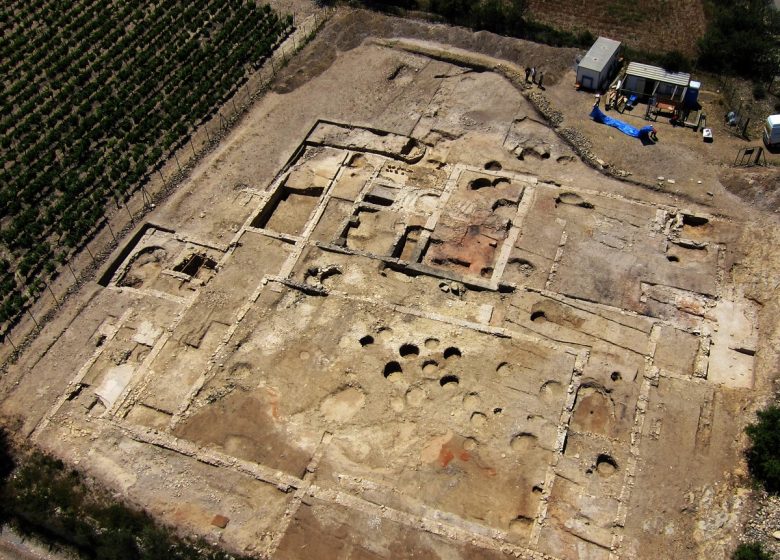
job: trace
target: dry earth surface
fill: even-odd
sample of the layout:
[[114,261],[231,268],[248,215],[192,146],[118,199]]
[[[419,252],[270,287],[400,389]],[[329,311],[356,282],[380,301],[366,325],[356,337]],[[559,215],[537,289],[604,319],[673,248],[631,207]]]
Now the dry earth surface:
[[563,2],[552,0],[528,0],[529,12],[532,18],[557,28],[577,33],[587,29],[596,36],[601,35],[617,39],[634,48],[661,53],[676,49],[690,57],[696,56],[697,42],[705,33],[705,13],[702,0],[693,0],[682,3],[674,3],[669,0],[644,0],[640,2],[629,0],[592,0],[588,2]]
[[[660,142],[649,146],[587,119],[593,97],[573,91],[572,51],[357,11],[338,12],[278,76],[276,84],[177,191],[129,235],[95,281],[84,286],[2,378],[2,414],[22,432],[166,522],[240,552],[271,558],[548,558],[575,559],[728,557],[746,518],[751,493],[742,458],[743,427],[773,392],[778,362],[778,230],[776,216],[731,194],[720,181],[742,142],[725,135],[706,145],[695,132],[658,123]],[[546,68],[548,89],[543,92],[516,79],[525,64]]]

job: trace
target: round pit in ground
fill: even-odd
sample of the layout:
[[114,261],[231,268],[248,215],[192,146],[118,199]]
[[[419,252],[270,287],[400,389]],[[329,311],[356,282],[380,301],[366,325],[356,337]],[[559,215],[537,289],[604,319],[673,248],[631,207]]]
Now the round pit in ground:
[[537,441],[537,437],[533,434],[527,432],[523,432],[516,435],[511,439],[510,444],[511,449],[515,451],[526,451],[530,449],[536,445]]
[[449,374],[441,377],[439,382],[442,387],[456,387],[459,383],[459,378],[455,375]]
[[437,339],[432,337],[426,339],[424,344],[426,348],[430,350],[434,350],[438,348],[440,341]]

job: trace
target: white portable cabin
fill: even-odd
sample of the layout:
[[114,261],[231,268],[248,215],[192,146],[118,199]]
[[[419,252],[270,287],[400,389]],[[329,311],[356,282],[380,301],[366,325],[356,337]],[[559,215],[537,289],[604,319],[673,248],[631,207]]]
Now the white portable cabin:
[[766,145],[773,148],[780,145],[780,114],[770,115],[767,119],[765,123],[763,134],[764,141]]
[[578,64],[576,82],[584,89],[599,91],[605,89],[613,75],[618,63],[618,55],[621,43],[615,40],[599,37]]
[[635,95],[643,101],[654,96],[657,100],[678,105],[684,100],[691,80],[689,73],[668,72],[662,68],[635,62],[631,62],[628,66],[622,87],[623,95]]

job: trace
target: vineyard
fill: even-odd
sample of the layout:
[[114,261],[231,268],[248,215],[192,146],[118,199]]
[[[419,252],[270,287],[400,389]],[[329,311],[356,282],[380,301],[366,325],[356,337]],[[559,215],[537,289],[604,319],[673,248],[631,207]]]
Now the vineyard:
[[123,2],[116,0],[80,0],[72,2],[49,0],[15,0],[0,7],[0,73],[4,78],[0,100],[2,106],[0,132],[0,320],[6,329],[15,322],[58,270],[104,223],[104,213],[111,204],[119,206],[150,177],[172,152],[185,145],[192,132],[219,108],[292,30],[292,18],[277,16],[270,8],[244,0],[215,0]]

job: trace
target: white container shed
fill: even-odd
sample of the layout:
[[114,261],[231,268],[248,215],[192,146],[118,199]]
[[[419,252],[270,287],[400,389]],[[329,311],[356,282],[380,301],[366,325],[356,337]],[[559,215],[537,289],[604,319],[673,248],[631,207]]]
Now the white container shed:
[[605,37],[599,37],[596,41],[578,64],[576,81],[582,88],[599,91],[605,89],[611,78],[618,63],[618,52],[622,43]]
[[676,105],[681,103],[685,98],[691,79],[688,73],[669,72],[662,68],[635,62],[631,62],[628,66],[622,88],[624,94],[635,95],[643,99],[654,97],[659,101],[672,103]]

